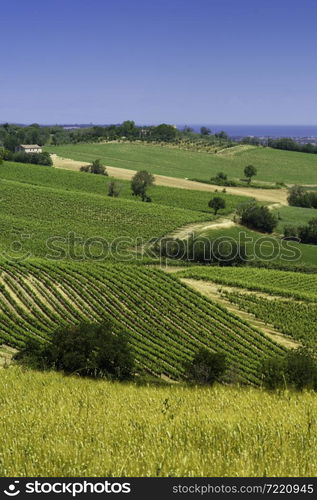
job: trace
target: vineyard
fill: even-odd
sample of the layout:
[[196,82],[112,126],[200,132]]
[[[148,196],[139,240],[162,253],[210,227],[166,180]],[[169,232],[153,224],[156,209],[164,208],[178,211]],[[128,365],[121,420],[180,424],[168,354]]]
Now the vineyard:
[[271,324],[278,330],[284,334],[292,337],[304,345],[316,350],[317,346],[317,308],[315,304],[282,299],[273,298],[267,299],[253,294],[249,294],[233,292],[223,292],[223,295],[231,302],[237,305],[241,309],[250,313],[267,324]]
[[306,300],[314,302],[317,301],[317,275],[304,273],[256,268],[248,268],[200,267],[192,267],[187,270],[178,272],[177,275],[179,277],[204,280],[225,285],[233,286],[265,292],[271,294]]
[[57,327],[86,320],[97,322],[109,317],[114,320],[116,329],[126,331],[140,368],[159,376],[163,374],[172,379],[180,379],[184,375],[184,363],[190,360],[200,346],[226,354],[232,370],[241,382],[258,384],[258,361],[269,353],[283,353],[282,348],[247,323],[183,285],[174,277],[159,270],[135,265],[91,265],[63,263],[50,263],[39,260],[30,260],[22,264],[1,263],[1,342],[18,348],[23,346],[27,338],[35,338],[42,342],[49,340],[51,332]]

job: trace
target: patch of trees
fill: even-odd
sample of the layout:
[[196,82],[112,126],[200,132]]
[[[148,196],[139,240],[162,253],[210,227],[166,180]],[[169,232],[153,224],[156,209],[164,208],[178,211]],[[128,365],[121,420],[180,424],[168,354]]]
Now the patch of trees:
[[3,159],[9,161],[17,162],[22,163],[36,164],[48,166],[52,166],[53,164],[52,160],[49,153],[46,152],[38,153],[12,152],[6,149],[3,154]]
[[295,185],[290,188],[288,192],[288,202],[290,206],[294,206],[306,208],[317,208],[317,193],[312,191],[308,191],[301,186]]
[[271,212],[267,206],[258,205],[255,201],[245,203],[241,204],[237,209],[237,213],[240,218],[240,223],[245,226],[251,229],[266,233],[272,233],[278,223],[278,219],[276,215]]
[[207,385],[212,385],[216,382],[221,380],[227,369],[227,363],[225,354],[212,352],[202,347],[195,355],[191,362],[186,365],[186,373],[189,381],[196,384]]
[[86,165],[81,167],[80,170],[80,171],[85,172],[92,173],[92,174],[108,176],[108,175],[105,165],[104,167],[99,159],[95,159],[92,164]]
[[317,217],[309,221],[307,225],[298,227],[294,226],[285,226],[284,231],[284,238],[290,240],[296,240],[302,243],[307,244],[312,244],[317,245]]
[[298,143],[292,139],[290,138],[280,138],[278,139],[268,139],[267,145],[272,148],[280,149],[285,150],[301,152],[317,154],[317,146],[315,146],[309,143],[305,144]]
[[237,185],[237,183],[235,181],[228,179],[228,175],[223,172],[218,172],[216,176],[215,177],[211,177],[210,181],[214,184],[221,186],[224,186],[229,187],[227,186],[236,187]]
[[50,135],[50,131],[49,127],[42,127],[37,124],[33,124],[25,127],[7,123],[0,125],[0,143],[5,149],[9,151],[14,152],[16,147],[21,144],[37,144],[41,146],[45,144],[49,141]]
[[212,264],[222,266],[235,266],[245,264],[248,259],[246,245],[235,240],[234,238],[225,236],[212,239],[202,236],[191,235],[187,240],[171,238],[163,238],[155,247],[160,256],[167,258],[204,264]]
[[305,348],[301,348],[294,350],[290,350],[282,357],[273,357],[262,360],[261,369],[263,383],[266,388],[271,390],[289,387],[296,389],[296,390],[311,389],[317,390],[317,363],[315,358],[311,352]]
[[133,177],[131,181],[131,188],[133,196],[140,197],[142,201],[151,202],[151,197],[147,194],[148,188],[150,188],[154,183],[155,178],[152,174],[144,170],[145,171],[140,171],[136,173]]
[[116,333],[111,322],[105,322],[101,324],[82,323],[78,325],[57,329],[53,334],[49,343],[42,344],[33,340],[29,340],[24,348],[14,358],[23,364],[39,369],[53,369],[62,371],[66,374],[74,374],[82,376],[103,377],[115,380],[127,380],[133,376],[134,368],[134,357],[127,340],[127,335],[121,332]]

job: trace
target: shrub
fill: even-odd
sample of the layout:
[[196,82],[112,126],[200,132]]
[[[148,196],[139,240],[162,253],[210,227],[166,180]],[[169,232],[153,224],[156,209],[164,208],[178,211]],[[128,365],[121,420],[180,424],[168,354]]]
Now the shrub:
[[89,165],[83,166],[79,169],[81,170],[79,171],[86,172],[98,175],[103,175],[108,176],[108,174],[106,169],[107,168],[102,165],[100,160],[98,159],[96,159],[93,163]]
[[278,218],[270,211],[268,207],[257,205],[255,201],[243,204],[238,207],[237,212],[240,217],[241,224],[251,229],[257,230],[261,232],[272,233],[278,223]]
[[273,390],[285,386],[286,382],[285,371],[285,360],[280,358],[274,357],[271,358],[266,358],[262,360],[261,367],[262,379],[264,386],[268,389]]
[[51,342],[41,345],[33,341],[28,342],[26,346],[16,357],[20,362],[42,369],[52,368],[63,371],[68,374],[77,374],[82,376],[107,377],[112,379],[123,380],[131,378],[134,366],[133,356],[127,341],[127,336],[123,333],[114,334],[111,322],[99,324],[82,323],[78,325],[57,329],[52,335]]
[[187,366],[187,373],[188,379],[192,382],[200,384],[206,384],[211,385],[220,380],[221,376],[225,373],[227,367],[226,360],[226,356],[222,353],[214,353],[202,347],[195,355],[192,361]]

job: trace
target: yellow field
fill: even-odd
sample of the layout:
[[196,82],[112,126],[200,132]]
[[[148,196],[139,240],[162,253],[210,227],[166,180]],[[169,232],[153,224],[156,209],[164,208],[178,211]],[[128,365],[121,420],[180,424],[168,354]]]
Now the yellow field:
[[67,378],[55,373],[39,373],[13,367],[0,371],[0,476],[265,476],[315,476],[317,465],[317,396],[313,393],[298,394],[294,393],[269,394],[258,389],[243,389],[219,386],[212,388],[188,388],[176,385],[165,387],[142,387],[74,378]]

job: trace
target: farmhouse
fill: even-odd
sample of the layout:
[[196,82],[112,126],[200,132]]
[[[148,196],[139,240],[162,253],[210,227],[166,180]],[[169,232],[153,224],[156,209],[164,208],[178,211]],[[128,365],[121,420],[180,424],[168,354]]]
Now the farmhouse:
[[22,144],[18,146],[15,149],[16,152],[33,153],[42,153],[42,149],[41,146],[34,144],[24,145]]

